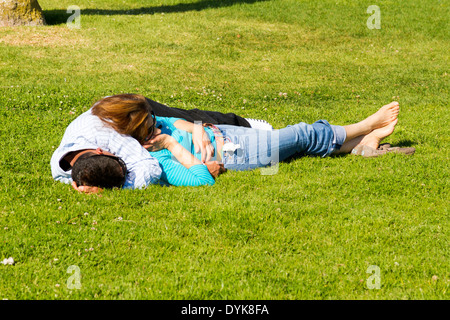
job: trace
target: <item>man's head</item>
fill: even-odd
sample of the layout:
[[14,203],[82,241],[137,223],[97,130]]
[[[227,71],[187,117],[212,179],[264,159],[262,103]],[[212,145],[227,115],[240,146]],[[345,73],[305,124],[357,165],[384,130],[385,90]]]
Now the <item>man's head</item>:
[[100,149],[95,150],[87,150],[77,158],[72,167],[72,180],[79,186],[93,186],[103,188],[121,188],[125,181],[127,169],[125,163],[119,158],[111,154],[104,152]]

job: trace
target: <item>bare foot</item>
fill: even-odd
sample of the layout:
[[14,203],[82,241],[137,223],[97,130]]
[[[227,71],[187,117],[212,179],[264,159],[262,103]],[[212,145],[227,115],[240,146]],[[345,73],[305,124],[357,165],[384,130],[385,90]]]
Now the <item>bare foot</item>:
[[374,130],[363,138],[359,144],[360,145],[366,145],[376,149],[378,148],[381,141],[388,136],[392,134],[396,125],[399,119],[395,119],[395,120],[391,122],[387,125],[380,128]]
[[382,107],[375,113],[364,120],[362,122],[373,130],[380,128],[384,128],[397,119],[399,112],[399,103],[395,101],[391,103]]

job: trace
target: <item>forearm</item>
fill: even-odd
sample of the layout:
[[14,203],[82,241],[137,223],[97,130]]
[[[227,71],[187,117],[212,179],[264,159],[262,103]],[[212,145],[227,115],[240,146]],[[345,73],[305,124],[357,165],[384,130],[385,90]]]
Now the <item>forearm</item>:
[[198,159],[196,157],[177,142],[176,141],[172,141],[167,147],[167,148],[172,154],[182,165],[188,169],[193,166],[198,164],[202,164],[202,162]]
[[[173,123],[173,124],[176,128],[182,130],[192,133],[194,132],[194,129],[196,125],[194,123],[183,120],[178,120]],[[200,127],[201,129],[201,126]]]
[[215,183],[214,179],[211,175],[207,169],[206,165],[194,165],[188,169],[186,168],[178,162],[172,159],[172,154],[167,156],[159,157],[160,164],[163,169],[162,179],[171,185],[178,186],[195,186],[212,185]]
[[214,147],[211,142],[210,138],[202,125],[198,124],[194,124],[183,120],[177,120],[172,124],[177,128],[184,131],[192,133],[192,142],[194,146],[196,153],[201,153],[201,161],[204,162],[209,161],[215,153]]

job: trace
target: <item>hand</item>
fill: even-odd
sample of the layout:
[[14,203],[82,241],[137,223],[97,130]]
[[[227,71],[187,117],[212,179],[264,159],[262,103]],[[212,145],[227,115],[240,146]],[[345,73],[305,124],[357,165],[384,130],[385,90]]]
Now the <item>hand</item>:
[[172,143],[177,141],[174,138],[169,135],[165,134],[162,134],[158,133],[160,134],[155,134],[152,138],[143,144],[143,147],[149,151],[158,151],[164,149],[168,149],[168,148]]
[[218,162],[219,161],[209,161],[204,163],[207,166],[208,170],[213,177],[216,178],[222,173],[226,172],[228,170],[226,169],[225,169],[223,164]]
[[91,194],[94,193],[98,193],[103,191],[103,189],[98,187],[92,186],[77,186],[76,182],[74,180],[71,185],[74,189],[81,193]]
[[194,125],[194,128],[192,134],[192,138],[195,150],[196,154],[197,153],[201,152],[201,161],[204,163],[208,162],[214,155],[214,149],[213,145],[212,145],[208,135],[202,126],[198,125]]

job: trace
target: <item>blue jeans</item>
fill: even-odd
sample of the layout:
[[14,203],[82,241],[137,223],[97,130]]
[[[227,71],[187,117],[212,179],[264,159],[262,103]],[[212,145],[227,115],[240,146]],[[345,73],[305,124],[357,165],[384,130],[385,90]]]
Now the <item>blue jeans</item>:
[[302,155],[316,155],[325,157],[341,147],[346,138],[345,129],[341,126],[330,125],[326,120],[320,120],[312,124],[300,123],[278,130],[270,131],[227,125],[217,125],[224,137],[225,141],[224,149],[222,155],[222,161],[225,168],[232,170],[248,170],[276,164],[295,154]]

